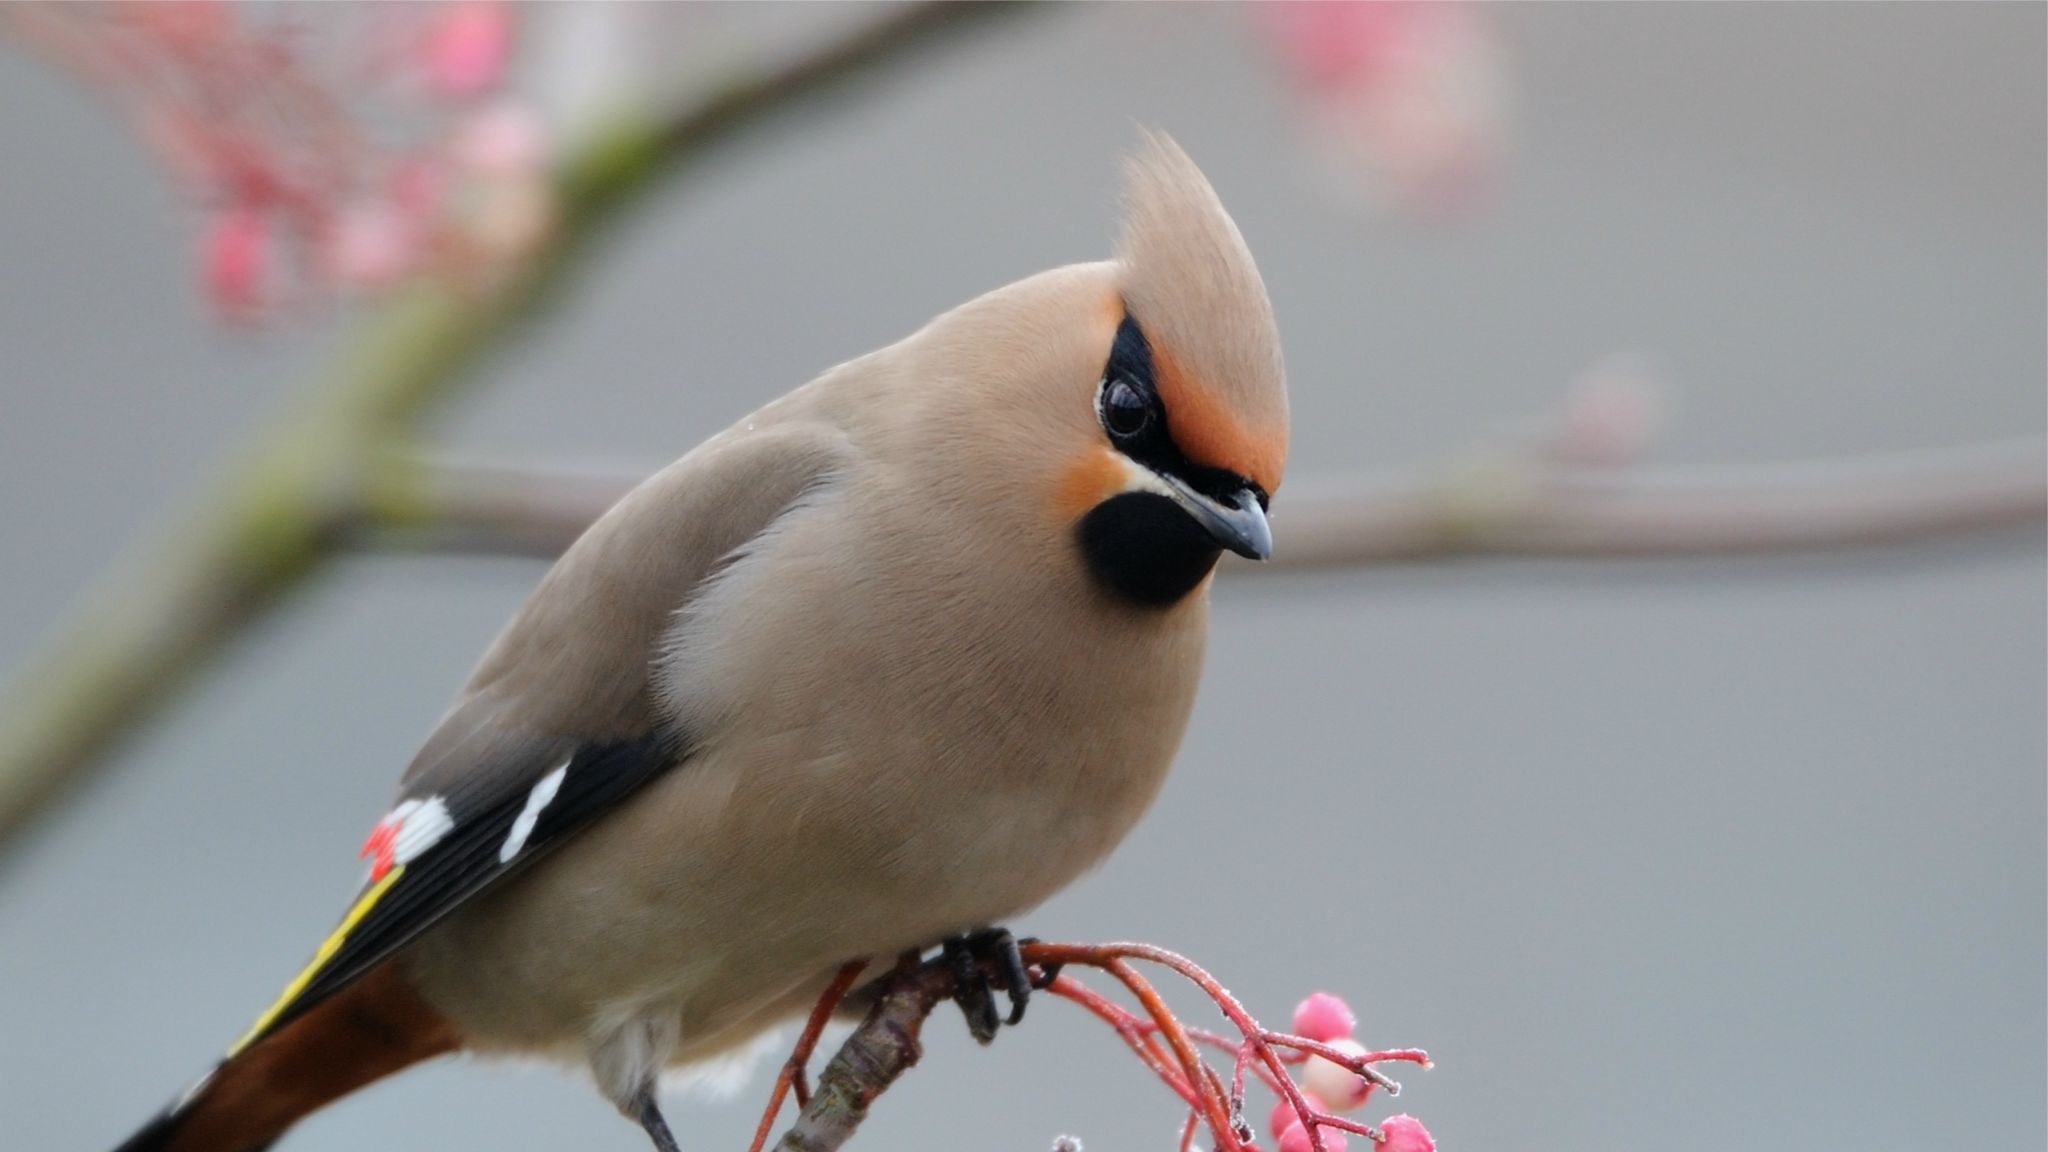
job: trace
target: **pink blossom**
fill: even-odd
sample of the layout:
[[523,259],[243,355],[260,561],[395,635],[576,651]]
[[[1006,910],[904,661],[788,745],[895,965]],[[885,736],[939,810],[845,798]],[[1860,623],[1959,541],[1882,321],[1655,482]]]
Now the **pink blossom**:
[[1307,1039],[1325,1042],[1351,1035],[1356,1025],[1355,1015],[1343,999],[1333,994],[1319,991],[1304,999],[1294,1010],[1292,1028],[1294,1033]]
[[282,301],[390,288],[413,276],[436,276],[484,285],[507,264],[527,257],[552,234],[556,215],[543,135],[530,111],[476,101],[502,83],[511,58],[517,14],[501,0],[470,0],[377,9],[367,22],[342,18],[308,25],[273,8],[194,0],[175,3],[48,6],[24,23],[30,40],[114,98],[190,197],[202,206],[198,282],[217,313],[237,321],[267,319]]
[[1504,113],[1502,69],[1483,13],[1451,1],[1387,3],[1332,0],[1314,3],[1285,2],[1252,6],[1279,48],[1283,62],[1309,99],[1311,122],[1341,169],[1363,169],[1412,207],[1443,215],[1464,207],[1484,186],[1502,149]]
[[1368,83],[1385,73],[1387,59],[1402,48],[1411,16],[1408,4],[1343,0],[1277,0],[1257,6],[1257,11],[1267,20],[1272,32],[1308,84],[1315,87],[1337,87],[1362,78]]
[[1380,1152],[1435,1152],[1436,1142],[1421,1122],[1408,1114],[1398,1114],[1387,1119],[1379,1126],[1384,1138],[1380,1146]]
[[123,16],[138,30],[169,45],[191,50],[205,50],[208,45],[232,34],[234,16],[225,0],[164,0],[157,3],[135,5]]
[[512,46],[511,12],[496,0],[464,0],[439,13],[428,30],[421,48],[420,63],[430,89],[444,96],[459,99],[473,98],[490,90],[500,82],[509,60]]
[[544,133],[538,118],[528,108],[504,102],[466,117],[456,130],[450,151],[458,163],[479,174],[495,176],[524,176],[537,170],[545,160]]
[[203,285],[208,297],[223,314],[235,319],[251,319],[260,308],[266,273],[272,257],[273,239],[271,223],[261,211],[244,205],[232,205],[214,213],[203,235],[201,257]]
[[327,273],[340,283],[354,288],[373,289],[390,286],[411,270],[417,255],[417,234],[401,211],[390,203],[367,201],[345,207],[328,236],[324,253]]
[[439,214],[448,191],[449,180],[446,162],[439,155],[428,153],[406,157],[395,165],[388,179],[388,194],[393,205],[410,220],[423,222]]

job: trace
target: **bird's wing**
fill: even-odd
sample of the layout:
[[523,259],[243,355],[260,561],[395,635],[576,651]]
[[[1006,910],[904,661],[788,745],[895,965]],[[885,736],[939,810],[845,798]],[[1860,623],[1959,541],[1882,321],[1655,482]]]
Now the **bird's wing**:
[[721,436],[665,470],[628,495],[564,555],[484,658],[462,696],[431,735],[404,778],[396,805],[379,821],[362,851],[371,864],[365,887],[315,957],[230,1052],[242,1051],[357,979],[455,907],[568,838],[652,779],[687,759],[695,735],[663,723],[652,693],[653,666],[673,616],[725,561],[806,496],[837,476],[850,454],[841,433],[805,423]]

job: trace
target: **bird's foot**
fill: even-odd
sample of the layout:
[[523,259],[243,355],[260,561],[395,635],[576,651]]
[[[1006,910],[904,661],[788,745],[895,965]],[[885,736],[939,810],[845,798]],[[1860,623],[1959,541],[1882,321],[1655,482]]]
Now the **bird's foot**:
[[[1053,973],[1043,973],[1036,983],[1020,952],[1020,941],[1005,928],[986,928],[945,940],[942,953],[952,970],[955,981],[954,1001],[960,1006],[971,1034],[980,1044],[991,1044],[1000,1025],[1019,1025],[1024,1016],[1032,990],[1049,984]],[[994,995],[998,989],[1006,994],[1010,1007],[1007,1017],[998,1012]]]

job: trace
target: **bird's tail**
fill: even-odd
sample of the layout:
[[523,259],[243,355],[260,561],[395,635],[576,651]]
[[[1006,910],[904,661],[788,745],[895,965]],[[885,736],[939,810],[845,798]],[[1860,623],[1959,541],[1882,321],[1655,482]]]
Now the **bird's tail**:
[[343,1095],[412,1064],[453,1050],[459,1043],[454,1029],[420,999],[402,973],[388,962],[264,1039],[230,1056],[121,1145],[114,1152],[261,1152],[298,1120]]

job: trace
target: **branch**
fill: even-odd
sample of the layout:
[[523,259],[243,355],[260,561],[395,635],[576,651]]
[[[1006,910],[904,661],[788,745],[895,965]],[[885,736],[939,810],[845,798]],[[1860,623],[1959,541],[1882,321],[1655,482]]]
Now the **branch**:
[[[2031,442],[1783,467],[1678,473],[1557,466],[1536,455],[1516,455],[1456,468],[1407,484],[1331,481],[1286,492],[1275,516],[1276,554],[1267,564],[1233,563],[1231,572],[1253,574],[1330,567],[1491,557],[1659,558],[1819,551],[1916,542],[1983,533],[2039,530],[2048,511],[2048,448]],[[415,514],[396,520],[372,508],[357,508],[334,525],[335,531],[361,547],[553,557],[638,481],[638,477],[439,462],[418,464]]]
[[[1246,1109],[1247,1072],[1252,1072],[1306,1130],[1314,1152],[1336,1144],[1324,1130],[1361,1134],[1380,1142],[1382,1132],[1327,1110],[1298,1085],[1289,1067],[1325,1063],[1339,1078],[1357,1078],[1345,1111],[1362,1106],[1377,1089],[1396,1096],[1400,1087],[1374,1066],[1388,1061],[1431,1067],[1428,1055],[1419,1049],[1366,1050],[1345,1040],[1329,1043],[1263,1028],[1215,978],[1182,955],[1152,945],[1129,943],[1082,945],[1026,941],[1019,948],[1033,987],[1076,1003],[1106,1023],[1189,1111],[1182,1146],[1198,1127],[1207,1126],[1217,1152],[1248,1152],[1256,1146]],[[956,977],[948,958],[922,961],[914,950],[899,957],[867,1014],[821,1075],[818,1087],[776,1147],[776,1152],[833,1152],[851,1138],[875,1101],[920,1058],[922,1024],[936,1007],[954,995]],[[1158,966],[1186,980],[1202,993],[1237,1033],[1234,1038],[1184,1024],[1149,980],[1137,971],[1138,963]],[[820,1028],[860,969],[852,964],[824,993],[778,1082],[761,1121],[754,1152],[772,1126],[790,1083],[799,1082]],[[1124,987],[1139,1007],[1130,1009],[1062,972],[1078,967],[1102,971]],[[1200,1056],[1199,1045],[1218,1049],[1234,1058],[1228,1080]],[[999,987],[1004,976],[992,965],[984,971]]]
[[[954,983],[949,966],[939,962],[920,964],[916,953],[908,953],[901,960],[863,1021],[847,1039],[820,1076],[817,1087],[792,1126],[776,1144],[776,1152],[832,1152],[844,1144],[864,1120],[872,1103],[922,1056],[921,1028],[933,1009],[952,995]],[[773,1120],[773,1111],[763,1119],[764,1130]]]
[[1291,494],[1275,523],[1281,568],[1308,568],[1476,557],[1663,558],[1824,551],[1924,541],[1988,532],[2040,529],[2048,515],[2048,445],[2010,442],[1943,451],[1744,469],[1666,473],[1553,466],[1533,456],[1451,470],[1423,482],[1372,489],[1361,484],[1331,485]]
[[746,77],[671,117],[617,125],[565,164],[556,176],[560,225],[529,269],[493,290],[463,292],[444,284],[421,284],[392,300],[366,322],[351,351],[312,386],[304,410],[259,441],[195,518],[172,529],[157,555],[123,568],[124,579],[95,597],[73,625],[30,662],[0,719],[0,845],[8,844],[47,803],[75,783],[181,687],[192,672],[331,557],[338,540],[332,528],[360,508],[376,508],[378,523],[405,523],[419,514],[403,452],[429,405],[447,396],[589,252],[606,225],[683,165],[791,110],[1011,7],[931,3],[894,8],[835,40]]

